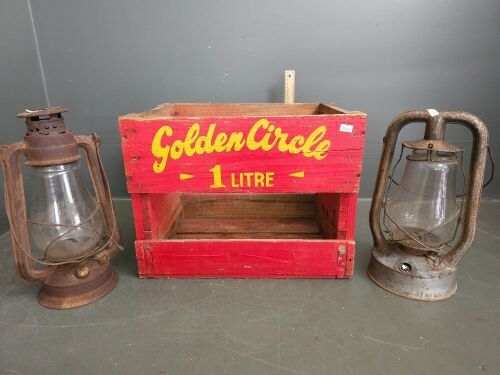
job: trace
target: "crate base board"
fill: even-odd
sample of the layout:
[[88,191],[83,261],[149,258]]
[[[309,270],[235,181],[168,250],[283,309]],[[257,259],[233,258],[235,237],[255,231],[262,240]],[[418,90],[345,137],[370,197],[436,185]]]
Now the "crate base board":
[[188,240],[136,241],[136,253],[140,278],[351,278],[354,262],[354,241],[338,240],[239,240]]

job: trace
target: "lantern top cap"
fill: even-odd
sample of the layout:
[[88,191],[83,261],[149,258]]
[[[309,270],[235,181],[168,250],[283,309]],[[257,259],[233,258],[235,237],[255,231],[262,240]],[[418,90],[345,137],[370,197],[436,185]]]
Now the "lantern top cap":
[[52,107],[48,107],[41,109],[32,111],[27,109],[23,112],[17,114],[17,117],[22,118],[30,118],[44,116],[49,116],[62,113],[69,111],[69,109],[63,106],[50,106]]
[[409,141],[403,142],[403,146],[411,149],[418,150],[430,150],[439,152],[456,153],[464,152],[463,148],[446,142],[442,140],[417,140],[415,141]]

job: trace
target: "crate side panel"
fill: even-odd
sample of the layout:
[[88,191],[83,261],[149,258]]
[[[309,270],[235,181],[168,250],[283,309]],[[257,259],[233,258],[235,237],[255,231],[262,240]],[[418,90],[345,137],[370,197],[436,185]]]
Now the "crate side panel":
[[354,270],[355,254],[355,243],[350,241],[347,245],[347,254],[346,259],[345,274],[345,278],[351,278],[353,274]]
[[322,193],[317,195],[317,214],[318,220],[327,238],[331,238],[353,240],[354,238],[357,200],[358,194],[356,193]]
[[141,194],[135,193],[131,194],[132,209],[133,211],[134,225],[136,232],[136,240],[141,240],[145,239],[145,235],[143,215],[143,210],[141,200]]
[[358,193],[341,193],[340,196],[340,202],[338,222],[338,226],[339,230],[338,234],[338,238],[345,239],[354,239],[356,217],[356,213],[357,201]]
[[308,218],[304,219],[292,218],[251,218],[237,219],[229,217],[227,218],[210,219],[204,218],[185,218],[179,225],[176,232],[180,234],[202,234],[219,233],[222,237],[224,234],[239,233],[243,235],[247,233],[267,233],[269,238],[273,238],[273,234],[286,234],[284,233],[295,234],[299,239],[302,234],[314,234],[319,235],[319,228],[315,220]]
[[180,117],[224,117],[235,116],[239,117],[250,116],[279,116],[302,115],[310,115],[319,113],[320,103],[295,103],[291,104],[275,103],[176,103],[174,106],[174,115]]
[[338,239],[338,216],[340,197],[340,193],[321,193],[316,195],[316,216],[319,224],[325,237],[331,239]]
[[365,115],[324,115],[318,116],[278,117],[258,118],[253,117],[243,118],[156,119],[150,120],[120,119],[120,126],[129,192],[153,193],[158,192],[209,192],[213,193],[230,192],[357,192],[359,188],[366,119]]
[[143,249],[145,242],[143,241],[135,241],[135,251],[137,262],[138,274],[140,278],[144,278],[148,276],[147,272],[146,259],[145,255],[144,248]]
[[305,195],[291,194],[239,194],[235,193],[231,194],[208,194],[191,193],[183,195],[183,213],[186,218],[231,218],[235,219],[246,218],[315,218],[314,194]]
[[150,218],[150,229],[152,238],[164,238],[175,226],[182,210],[181,197],[181,193],[157,193],[155,194],[148,194],[148,210]]

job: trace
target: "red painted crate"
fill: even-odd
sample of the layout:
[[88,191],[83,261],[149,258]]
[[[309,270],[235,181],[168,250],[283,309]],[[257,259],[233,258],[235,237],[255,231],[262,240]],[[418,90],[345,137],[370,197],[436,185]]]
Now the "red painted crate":
[[131,194],[136,232],[135,247],[140,277],[281,278],[347,278],[352,276],[355,249],[354,234],[356,202],[359,185],[367,115],[360,112],[343,110],[334,105],[314,104],[164,104],[150,111],[120,117],[119,121],[128,190]]

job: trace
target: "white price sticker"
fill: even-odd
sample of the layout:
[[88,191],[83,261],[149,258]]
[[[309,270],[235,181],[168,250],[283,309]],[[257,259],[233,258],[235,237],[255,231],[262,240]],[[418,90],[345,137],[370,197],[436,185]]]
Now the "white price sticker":
[[352,133],[353,131],[353,125],[347,124],[341,124],[340,127],[340,132],[347,132]]
[[434,117],[440,114],[439,113],[437,110],[433,109],[428,109],[427,112],[432,116],[430,117]]

